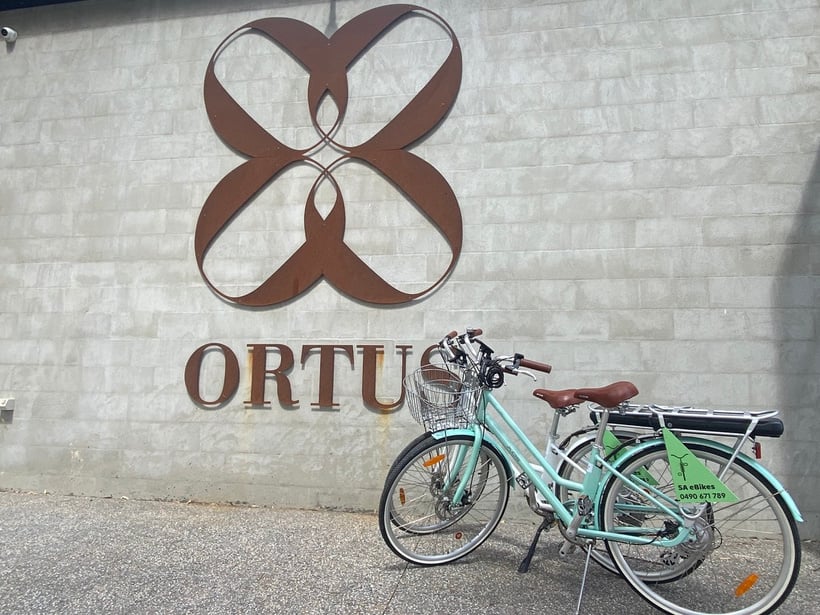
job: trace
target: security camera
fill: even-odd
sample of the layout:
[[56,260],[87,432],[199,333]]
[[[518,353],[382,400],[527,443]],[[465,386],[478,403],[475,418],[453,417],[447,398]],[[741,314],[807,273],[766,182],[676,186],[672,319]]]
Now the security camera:
[[0,36],[8,43],[14,42],[17,38],[17,33],[14,29],[7,27],[2,27],[0,30]]

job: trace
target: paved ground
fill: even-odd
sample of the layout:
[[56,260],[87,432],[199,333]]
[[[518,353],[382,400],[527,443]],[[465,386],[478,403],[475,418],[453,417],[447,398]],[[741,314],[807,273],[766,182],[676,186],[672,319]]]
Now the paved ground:
[[[583,558],[558,559],[559,535],[553,532],[544,536],[529,574],[516,572],[535,527],[534,523],[506,521],[482,547],[460,562],[436,568],[418,568],[406,566],[383,545],[375,516],[367,514],[106,499],[0,492],[0,613],[90,614],[95,613],[315,613],[352,613],[380,615],[420,615],[436,613],[575,613]],[[654,612],[620,580],[597,570],[588,580],[581,612],[591,614],[626,612],[635,615]],[[805,543],[803,568],[795,590],[780,612],[815,615],[820,607],[820,552],[815,543]]]

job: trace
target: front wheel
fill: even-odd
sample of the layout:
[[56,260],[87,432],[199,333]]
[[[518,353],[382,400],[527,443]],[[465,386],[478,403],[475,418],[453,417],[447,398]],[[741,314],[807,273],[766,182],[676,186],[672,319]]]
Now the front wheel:
[[505,510],[509,495],[509,473],[501,455],[487,441],[481,442],[476,467],[469,477],[464,494],[457,503],[453,497],[468,468],[470,456],[475,440],[475,436],[459,435],[440,439],[430,436],[421,441],[394,464],[386,480],[379,507],[379,525],[384,542],[401,558],[418,565],[435,565],[451,562],[470,553],[488,538],[497,526]]
[[678,502],[672,477],[681,463],[671,466],[665,444],[659,443],[626,459],[619,469],[622,476],[650,477],[647,481],[652,487],[637,488],[612,474],[603,489],[599,510],[599,521],[604,531],[651,537],[672,536],[678,531],[684,531],[670,516],[648,499],[647,493],[664,494],[666,505],[685,517],[688,538],[675,548],[657,543],[639,545],[613,541],[606,543],[611,558],[625,579],[640,596],[664,612],[678,614],[730,614],[757,615],[771,612],[785,600],[796,581],[800,562],[800,546],[795,519],[772,483],[752,464],[738,457],[721,477],[731,455],[722,450],[699,443],[687,443],[688,451],[722,481],[738,500],[695,504]]

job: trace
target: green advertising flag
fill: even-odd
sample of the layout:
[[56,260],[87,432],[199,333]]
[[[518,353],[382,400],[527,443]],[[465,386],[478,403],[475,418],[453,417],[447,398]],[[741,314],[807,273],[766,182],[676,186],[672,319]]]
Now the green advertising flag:
[[734,502],[738,500],[734,493],[712,472],[668,429],[664,427],[663,435],[667,451],[667,455],[678,500],[682,502]]

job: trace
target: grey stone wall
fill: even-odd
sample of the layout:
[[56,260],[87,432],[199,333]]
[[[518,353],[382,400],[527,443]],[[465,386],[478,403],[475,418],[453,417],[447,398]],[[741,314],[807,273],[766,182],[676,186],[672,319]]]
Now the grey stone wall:
[[[391,458],[418,430],[405,410],[383,415],[361,404],[362,354],[336,358],[334,410],[317,410],[319,359],[299,361],[303,346],[322,343],[387,346],[379,381],[383,398],[397,397],[401,363],[395,345],[413,344],[412,367],[426,346],[454,327],[481,326],[491,346],[555,364],[555,372],[539,386],[595,386],[618,378],[636,381],[642,401],[728,408],[781,408],[788,432],[780,441],[764,443],[764,460],[792,491],[806,518],[802,535],[820,537],[817,461],[818,341],[820,67],[816,0],[607,0],[580,2],[430,0],[424,4],[453,26],[463,49],[464,73],[457,103],[440,127],[412,149],[450,181],[464,215],[464,248],[453,275],[435,293],[412,305],[384,310],[351,300],[324,282],[286,305],[260,310],[240,309],[211,293],[196,268],[192,238],[201,206],[214,186],[243,160],[214,134],[203,106],[203,76],[212,53],[229,33],[253,19],[290,16],[327,32],[380,2],[140,2],[89,0],[78,3],[0,13],[0,22],[19,30],[17,43],[0,51],[0,397],[14,397],[13,421],[0,424],[0,487],[65,492],[374,509]],[[337,172],[347,205],[347,243],[384,276],[416,290],[438,277],[451,254],[421,216],[369,169],[354,166]],[[448,43],[434,23],[411,19],[380,42],[350,70],[351,104],[341,130],[350,138],[375,133],[439,67]],[[296,172],[272,183],[216,245],[206,267],[220,283],[237,289],[258,284],[303,241],[303,203],[315,175]],[[314,139],[305,102],[306,76],[281,50],[259,38],[240,37],[217,66],[236,98],[272,133],[298,144]],[[191,402],[182,375],[192,351],[211,341],[228,345],[240,359],[241,390],[222,408],[205,409]],[[291,377],[296,407],[280,407],[272,380],[267,385],[270,407],[248,407],[247,344],[286,343],[298,360]],[[544,433],[547,418],[524,380],[506,386],[502,397],[532,434]],[[202,395],[213,397],[222,384],[219,361],[210,359],[202,374]]]

